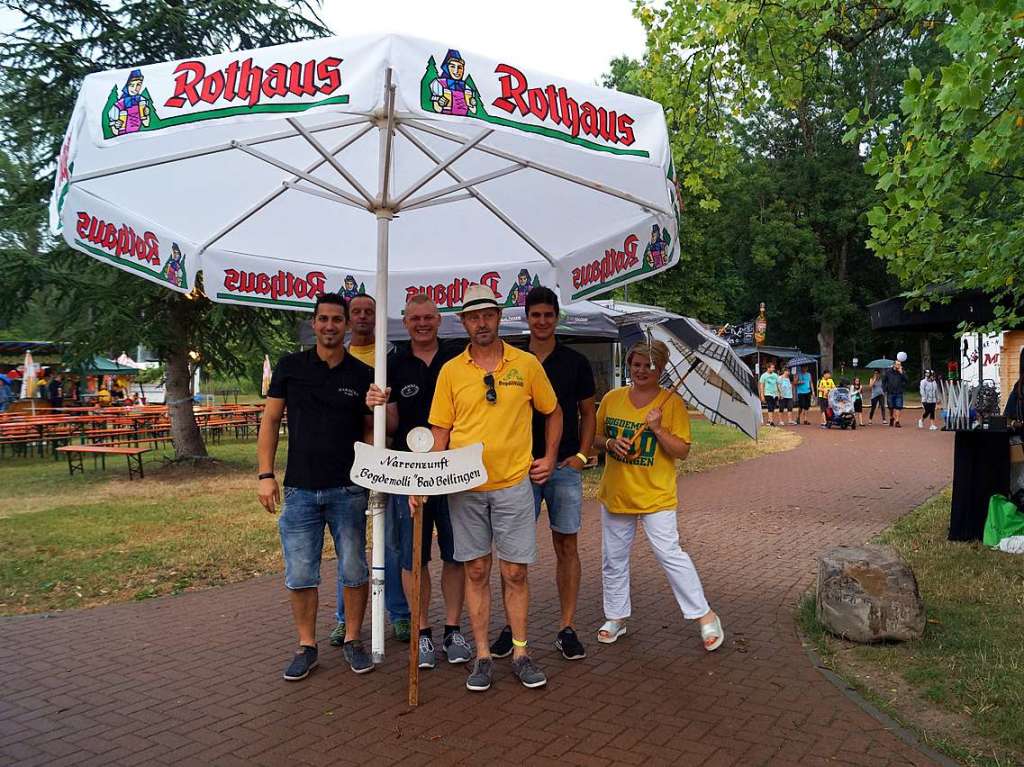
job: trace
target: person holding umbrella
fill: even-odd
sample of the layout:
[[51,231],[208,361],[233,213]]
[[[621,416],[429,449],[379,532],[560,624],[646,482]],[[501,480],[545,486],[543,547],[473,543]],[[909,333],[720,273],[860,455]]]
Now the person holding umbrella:
[[656,558],[665,572],[678,605],[685,619],[698,621],[705,651],[715,651],[725,641],[720,617],[709,607],[696,567],[688,554],[680,548],[677,518],[678,499],[675,461],[685,459],[691,446],[690,426],[686,406],[680,396],[658,385],[670,357],[666,343],[656,340],[633,345],[626,358],[632,384],[609,392],[602,400],[597,416],[595,447],[608,453],[599,491],[603,529],[602,566],[605,622],[598,631],[598,642],[612,643],[627,632],[626,622],[631,615],[630,584],[630,553],[638,523],[642,524]]

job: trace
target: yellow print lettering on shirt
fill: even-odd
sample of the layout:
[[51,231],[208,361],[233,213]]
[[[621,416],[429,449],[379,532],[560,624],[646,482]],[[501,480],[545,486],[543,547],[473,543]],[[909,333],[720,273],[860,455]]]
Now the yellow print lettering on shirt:
[[[625,458],[621,458],[613,453],[609,452],[609,457],[621,463],[636,466],[653,466],[657,442],[655,435],[649,430],[645,430],[639,439],[638,444],[634,446],[634,452]],[[645,424],[630,420],[611,417],[606,417],[605,422],[605,429],[608,437],[614,439],[620,436],[631,439]]]

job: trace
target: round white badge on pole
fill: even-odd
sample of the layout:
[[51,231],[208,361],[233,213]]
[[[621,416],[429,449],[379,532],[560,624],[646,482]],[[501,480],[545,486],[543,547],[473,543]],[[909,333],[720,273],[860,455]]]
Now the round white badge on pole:
[[410,450],[417,453],[424,453],[432,450],[434,443],[433,433],[429,428],[422,427],[415,427],[409,431],[407,438],[407,443]]

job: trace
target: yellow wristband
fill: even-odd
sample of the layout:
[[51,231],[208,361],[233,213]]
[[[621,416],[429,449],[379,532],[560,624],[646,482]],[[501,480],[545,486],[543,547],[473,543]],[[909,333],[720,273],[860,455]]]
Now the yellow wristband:
[[584,454],[582,452],[578,452],[574,456],[580,459],[584,465],[588,463],[588,457]]
[[513,638],[512,642],[514,647],[523,648],[527,646],[527,640],[517,640]]

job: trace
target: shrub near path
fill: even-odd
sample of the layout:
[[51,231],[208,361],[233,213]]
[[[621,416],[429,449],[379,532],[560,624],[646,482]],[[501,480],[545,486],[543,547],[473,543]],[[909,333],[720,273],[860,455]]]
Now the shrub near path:
[[[87,458],[85,475],[68,476],[66,462],[49,459],[11,459],[0,462],[0,486],[4,486],[5,506],[0,511],[0,615],[69,609],[152,597],[240,581],[282,569],[276,520],[261,509],[254,498],[255,444],[252,440],[208,446],[217,463],[210,466],[161,464],[163,453],[149,453],[145,480],[128,483],[122,463],[110,459],[106,472],[94,469]],[[796,446],[800,439],[795,434],[772,430],[757,444],[735,430],[694,421],[694,449],[690,460],[682,465],[684,471],[699,471]],[[599,470],[587,471],[588,492],[595,493]],[[284,439],[278,450],[278,475],[283,478]],[[334,559],[333,545],[325,542],[325,556]]]

